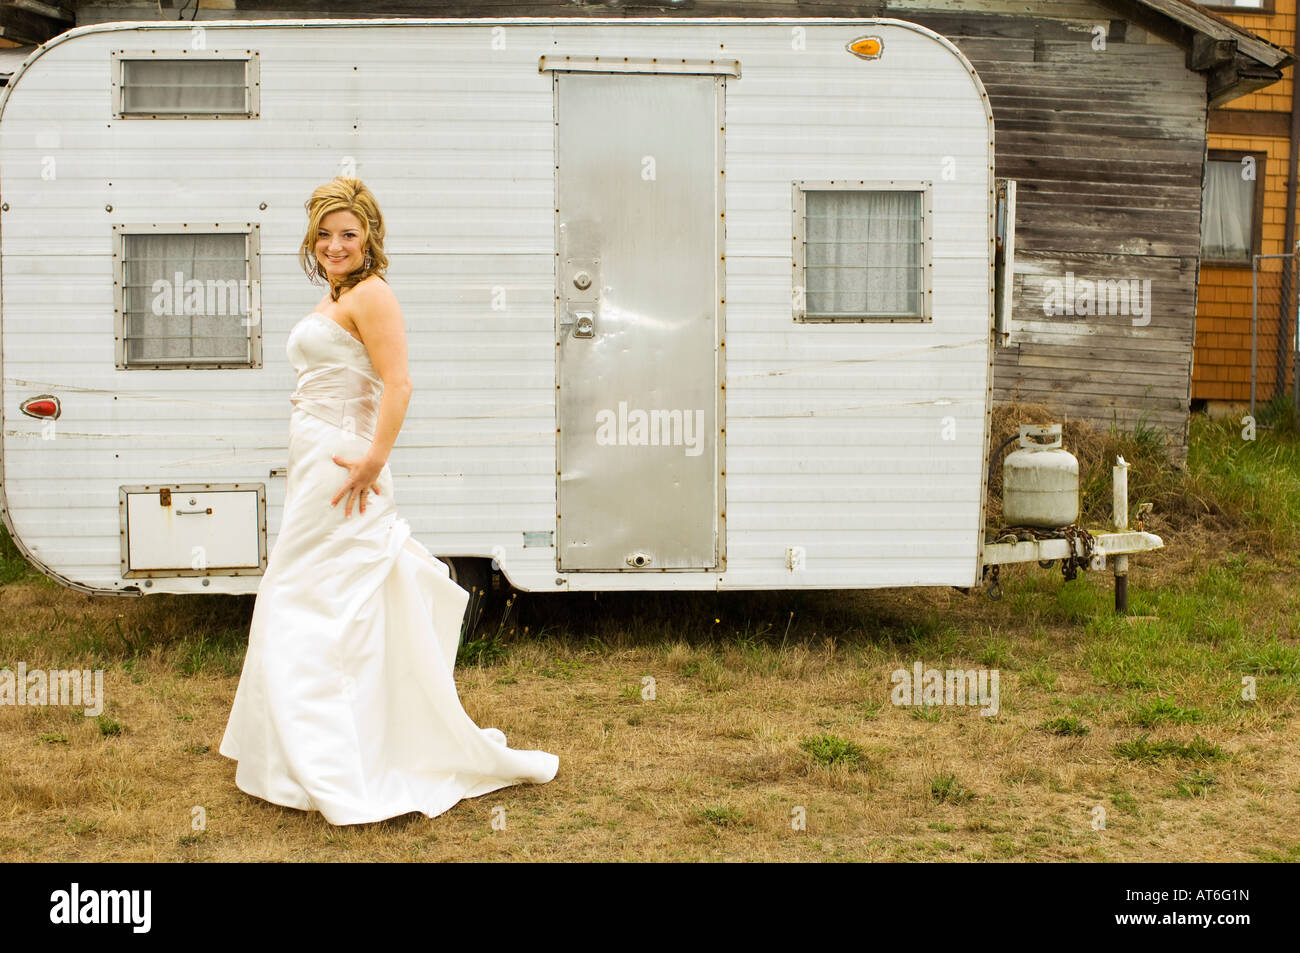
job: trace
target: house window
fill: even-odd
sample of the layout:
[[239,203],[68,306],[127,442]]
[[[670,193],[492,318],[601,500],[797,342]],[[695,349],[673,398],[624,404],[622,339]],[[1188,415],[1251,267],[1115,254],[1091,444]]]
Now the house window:
[[794,186],[794,320],[810,322],[923,322],[931,320],[929,182],[832,182],[795,181]]
[[1214,9],[1232,10],[1245,13],[1252,12],[1271,14],[1275,12],[1275,0],[1201,0],[1200,5]]
[[189,118],[257,118],[260,110],[258,55],[255,51],[178,51],[142,52],[113,51],[112,63],[114,118],[182,119]]
[[117,367],[128,369],[261,367],[258,225],[248,223],[240,225],[115,225],[115,254]]
[[1201,254],[1203,261],[1213,263],[1251,265],[1253,254],[1259,254],[1264,190],[1265,154],[1212,150],[1206,162],[1202,199]]

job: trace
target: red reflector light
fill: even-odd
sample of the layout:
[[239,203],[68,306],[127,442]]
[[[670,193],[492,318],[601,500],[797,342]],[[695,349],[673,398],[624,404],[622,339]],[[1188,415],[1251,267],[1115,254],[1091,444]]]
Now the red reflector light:
[[61,414],[61,407],[58,398],[51,395],[42,395],[24,400],[19,409],[27,415],[41,419],[58,419]]

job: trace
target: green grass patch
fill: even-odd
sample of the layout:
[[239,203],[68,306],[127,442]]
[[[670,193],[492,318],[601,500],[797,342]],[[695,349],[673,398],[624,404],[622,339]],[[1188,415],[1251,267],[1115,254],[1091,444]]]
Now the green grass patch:
[[1160,697],[1152,701],[1137,706],[1129,718],[1133,723],[1145,728],[1154,728],[1161,724],[1189,724],[1204,721],[1205,713],[1198,709],[1180,706],[1169,698]]
[[122,734],[123,730],[123,726],[118,722],[102,714],[97,717],[98,730],[101,736],[106,737],[116,736]]
[[939,803],[959,804],[973,799],[975,795],[967,789],[956,777],[953,773],[945,773],[931,779],[929,785],[930,798]]
[[1217,779],[1213,772],[1197,769],[1177,781],[1172,795],[1181,798],[1205,797],[1210,787],[1217,783]]
[[736,809],[730,806],[716,806],[697,810],[697,815],[700,820],[715,827],[735,827],[740,825],[743,819],[741,813]]
[[1023,673],[1022,678],[1026,684],[1046,692],[1052,693],[1057,691],[1058,676],[1056,672],[1040,660],[1035,662]]
[[824,734],[819,736],[804,738],[799,745],[816,763],[829,766],[844,765],[851,768],[865,767],[867,759],[864,750],[856,743],[831,734]]
[[1231,660],[1237,671],[1246,674],[1275,677],[1281,682],[1287,684],[1300,684],[1300,647],[1284,643],[1274,637],[1262,643],[1234,647]]
[[1198,734],[1189,744],[1170,739],[1150,741],[1148,734],[1144,733],[1134,740],[1114,744],[1113,751],[1117,756],[1140,762],[1154,762],[1168,758],[1176,758],[1188,760],[1217,760],[1227,757],[1220,747],[1205,740]]
[[1043,730],[1059,735],[1068,736],[1083,736],[1091,729],[1075,716],[1062,716],[1048,721],[1039,726]]
[[203,632],[197,638],[191,637],[182,641],[175,651],[176,667],[185,676],[194,676],[201,673],[210,673],[229,676],[238,676],[242,672],[243,661],[247,646],[243,636],[237,637],[232,633],[213,635]]
[[489,634],[480,638],[472,639],[461,644],[457,653],[456,664],[460,666],[477,665],[489,666],[498,664],[506,659],[509,650],[502,641],[493,634]]

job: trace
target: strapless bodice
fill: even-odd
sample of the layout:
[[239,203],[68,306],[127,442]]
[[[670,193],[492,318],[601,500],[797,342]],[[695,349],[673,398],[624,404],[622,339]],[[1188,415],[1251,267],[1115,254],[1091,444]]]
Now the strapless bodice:
[[294,407],[344,429],[373,440],[383,386],[364,345],[336,322],[316,311],[301,319],[291,331],[286,346],[286,352],[298,375],[297,386],[290,398]]

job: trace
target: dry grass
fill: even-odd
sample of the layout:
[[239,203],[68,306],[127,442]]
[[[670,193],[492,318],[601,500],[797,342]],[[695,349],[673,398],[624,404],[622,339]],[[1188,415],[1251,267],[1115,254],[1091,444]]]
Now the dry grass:
[[[57,708],[0,708],[0,749],[8,769],[0,783],[0,857],[13,860],[326,859],[944,859],[1242,860],[1294,854],[1300,847],[1291,825],[1300,772],[1294,737],[1296,682],[1263,677],[1257,705],[1234,702],[1237,675],[1168,660],[1159,690],[1127,688],[1098,666],[1097,647],[1127,634],[1106,629],[1104,580],[1083,579],[1104,621],[1093,629],[1059,619],[1063,585],[1047,574],[1025,571],[1007,581],[1003,603],[942,591],[713,597],[556,599],[520,607],[525,620],[566,619],[570,633],[508,643],[503,663],[458,669],[462,701],[476,723],[502,728],[514,746],[544,748],[560,755],[561,772],[549,785],[512,787],[459,805],[432,822],[415,814],[374,825],[336,830],[319,817],[251,799],[233,786],[233,764],[216,753],[237,681],[218,651],[191,676],[193,654],[176,645],[113,664],[106,675],[107,715],[122,733],[103,735],[97,720]],[[916,660],[938,667],[999,667],[1002,712],[988,719],[973,708],[909,709],[889,704],[890,672]],[[1200,734],[1228,755],[1208,764],[1169,758],[1143,763],[1114,752],[1143,734],[1189,743]],[[9,587],[0,596],[6,617],[36,635],[57,623],[40,585]],[[863,756],[854,764],[818,764],[802,743],[825,734],[853,743]],[[645,633],[644,617],[695,615],[687,640]],[[1151,700],[1167,697],[1207,715],[1195,724],[1162,723]],[[1068,714],[1090,729],[1081,736],[1059,735],[1039,727]],[[31,644],[23,656],[31,667],[69,662]],[[937,799],[931,787],[951,774],[961,796]],[[1292,585],[1278,617],[1300,615]],[[492,808],[505,807],[506,830],[492,830]],[[206,831],[190,830],[195,807],[206,812]],[[790,610],[796,615],[782,646],[780,620]],[[1106,830],[1091,827],[1097,806],[1106,809]],[[1017,598],[1044,608],[1017,617]],[[1260,618],[1261,646],[1278,618]],[[654,678],[655,699],[642,699],[644,677]],[[806,831],[791,828],[798,808],[806,815]]]
[[[1259,556],[1287,525],[1257,522],[1209,472],[1193,471],[1210,504],[1156,509],[1170,550],[1134,559],[1131,599],[1140,623],[1111,617],[1108,575],[1069,582],[1031,565],[1004,571],[1002,602],[948,590],[521,597],[513,608],[514,637],[488,639],[499,661],[457,668],[462,701],[478,725],[502,728],[512,745],[558,753],[561,772],[547,785],[512,787],[461,803],[432,821],[415,814],[373,825],[335,829],[320,817],[248,798],[233,785],[234,764],[216,753],[234,696],[252,597],[88,598],[27,574],[0,589],[0,665],[106,668],[104,721],[59,708],[0,706],[0,860],[703,860],[1240,860],[1300,858],[1293,814],[1300,783],[1296,717],[1300,704],[1300,565],[1293,548]],[[890,704],[891,673],[918,660],[937,668],[998,668],[1002,711],[990,719],[971,707],[916,709]],[[1069,439],[1088,470],[1107,461],[1109,436]],[[1208,528],[1223,519],[1253,541],[1229,553]],[[1240,699],[1242,675],[1257,679],[1257,700]],[[1180,479],[1173,469],[1152,479],[1152,494]],[[506,829],[491,826],[496,806],[505,808]],[[205,830],[191,827],[196,807],[205,812]],[[642,698],[645,677],[654,678],[655,698]]]

